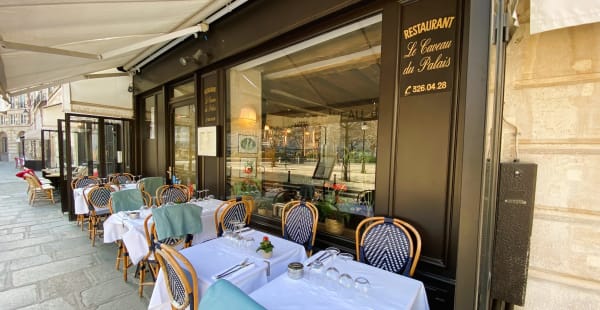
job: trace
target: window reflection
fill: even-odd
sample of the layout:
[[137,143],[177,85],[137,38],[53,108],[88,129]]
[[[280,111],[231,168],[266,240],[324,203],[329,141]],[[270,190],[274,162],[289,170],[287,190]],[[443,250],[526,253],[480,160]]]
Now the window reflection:
[[[381,16],[378,15],[333,31],[271,54],[234,67],[228,72],[229,104],[226,144],[227,148],[227,173],[230,196],[250,195],[254,197],[256,214],[280,218],[281,205],[291,199],[305,198],[312,201],[319,207],[320,229],[352,238],[353,229],[361,219],[372,214],[376,163],[376,144],[379,92],[381,29]],[[326,217],[332,224],[325,224]]]

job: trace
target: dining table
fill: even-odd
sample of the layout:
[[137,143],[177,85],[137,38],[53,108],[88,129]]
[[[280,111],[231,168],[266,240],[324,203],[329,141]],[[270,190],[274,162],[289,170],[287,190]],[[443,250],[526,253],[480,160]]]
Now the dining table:
[[[270,280],[274,279],[287,272],[288,265],[292,262],[302,262],[307,258],[304,246],[273,235],[252,229],[240,233],[243,238],[240,239],[221,237],[184,249],[180,251],[190,262],[196,272],[200,299],[208,288],[212,284],[218,279],[218,275],[237,265],[245,262],[248,266],[222,278],[229,281],[246,293],[250,293],[267,284]],[[162,271],[161,269],[156,280],[148,309],[154,310],[171,309],[170,301]],[[274,247],[271,258],[265,258],[256,250],[265,236],[270,240]],[[251,242],[237,242],[242,239]]]
[[[104,221],[104,243],[111,243],[122,239],[127,249],[130,261],[136,265],[149,251],[149,249],[145,234],[144,223],[146,217],[152,213],[153,208],[141,208],[139,215],[134,218],[129,217],[131,212],[120,212],[113,214]],[[198,244],[217,237],[216,227],[214,223],[214,215],[217,209],[224,201],[217,199],[207,199],[189,202],[192,204],[202,208],[202,214],[201,218],[202,224],[202,232],[193,235],[192,244]],[[152,224],[152,219],[150,219],[148,224]]]
[[[250,297],[267,309],[288,310],[300,310],[309,309],[313,310],[350,309],[395,309],[428,310],[429,308],[425,289],[423,283],[415,279],[380,269],[351,259],[344,260],[334,255],[322,260],[323,264],[319,272],[315,272],[308,265],[322,256],[324,251],[316,253],[304,262],[303,275],[299,280],[284,273],[260,288],[250,293]],[[332,266],[338,271],[329,273],[326,270]],[[345,287],[342,283],[348,283]],[[330,279],[329,274],[333,275]]]

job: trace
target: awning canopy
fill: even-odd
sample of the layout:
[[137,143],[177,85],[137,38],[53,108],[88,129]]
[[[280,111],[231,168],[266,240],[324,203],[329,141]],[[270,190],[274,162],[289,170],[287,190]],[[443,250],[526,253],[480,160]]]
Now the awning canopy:
[[15,94],[46,86],[50,83],[65,82],[87,78],[88,74],[112,68],[123,67],[128,70],[142,61],[170,41],[206,30],[208,23],[203,23],[209,18],[211,22],[223,13],[230,11],[233,5],[230,0],[86,0],[5,0],[0,2],[0,95]]
[[600,20],[600,0],[595,0],[531,0],[531,6],[530,31],[532,34],[568,27],[599,22]]

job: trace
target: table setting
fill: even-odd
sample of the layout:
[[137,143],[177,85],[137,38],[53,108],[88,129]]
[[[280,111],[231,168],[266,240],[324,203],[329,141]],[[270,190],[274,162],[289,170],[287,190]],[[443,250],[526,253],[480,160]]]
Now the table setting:
[[[273,235],[246,227],[242,229],[240,224],[237,229],[218,238],[179,251],[192,263],[197,275],[200,299],[210,285],[219,279],[226,279],[246,293],[250,293],[264,285],[272,279],[286,272],[288,264],[295,261],[305,261],[306,253],[303,246]],[[159,273],[149,305],[149,309],[170,309],[169,299],[162,273]],[[271,244],[271,258],[264,258],[261,243],[265,242],[265,237]]]
[[334,304],[336,309],[414,309],[425,310],[429,309],[424,286],[420,281],[355,261],[350,253],[341,253],[337,248],[329,248],[315,254],[301,264],[294,266],[290,265],[287,273],[281,275],[250,294],[254,300],[268,309],[294,310],[307,309],[331,309]]
[[[123,240],[128,251],[131,262],[137,264],[149,251],[144,229],[144,221],[147,216],[151,214],[155,207],[148,208],[143,205],[139,211],[131,211],[123,213],[119,212],[112,215],[104,222],[104,243],[110,243],[119,240]],[[223,201],[216,199],[208,199],[200,201],[195,201],[186,205],[199,206],[202,210],[202,232],[193,235],[192,244],[198,244],[217,237],[216,229],[214,223],[214,213],[218,207]],[[129,216],[131,212],[139,212],[139,218],[133,219]],[[149,226],[153,221],[152,217],[148,222]]]

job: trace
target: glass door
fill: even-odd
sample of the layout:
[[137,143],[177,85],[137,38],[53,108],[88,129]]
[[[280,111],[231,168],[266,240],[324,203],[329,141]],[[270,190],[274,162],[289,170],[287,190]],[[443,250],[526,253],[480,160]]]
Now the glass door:
[[195,186],[196,174],[196,136],[195,105],[189,101],[184,102],[173,106],[172,110],[173,138],[173,170],[180,183],[190,186]]

